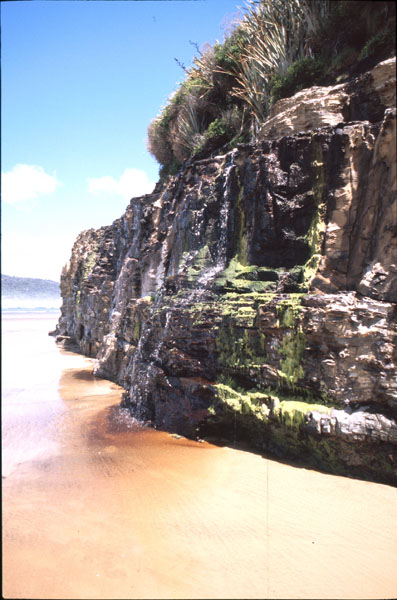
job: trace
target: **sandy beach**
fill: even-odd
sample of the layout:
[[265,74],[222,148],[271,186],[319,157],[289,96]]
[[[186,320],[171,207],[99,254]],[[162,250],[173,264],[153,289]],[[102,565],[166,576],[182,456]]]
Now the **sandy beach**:
[[121,390],[116,384],[92,377],[93,360],[57,348],[46,332],[52,328],[51,318],[17,317],[3,321],[3,334],[8,350],[3,366],[7,373],[3,396],[3,592],[4,598],[109,598],[394,598],[397,593],[396,489],[385,485],[344,478],[287,465],[247,451],[188,440],[139,426],[119,404]]

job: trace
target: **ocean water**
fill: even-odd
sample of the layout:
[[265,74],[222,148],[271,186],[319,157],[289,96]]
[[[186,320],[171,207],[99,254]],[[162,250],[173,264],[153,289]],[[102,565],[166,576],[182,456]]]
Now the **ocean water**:
[[59,312],[61,306],[62,300],[60,296],[52,297],[25,297],[27,298],[2,296],[1,305],[3,311],[17,310],[20,311],[29,311],[34,312],[47,310],[48,311],[55,311]]
[[142,427],[119,405],[122,391],[116,384],[92,376],[93,360],[59,348],[47,332],[55,328],[59,310],[3,310],[2,315],[2,381],[3,597],[52,599],[105,598],[395,598],[397,587],[397,548],[395,530],[397,519],[397,490],[383,485],[337,477],[284,464],[250,452],[174,437],[168,433]]
[[2,309],[2,439],[3,443],[2,462],[3,476],[8,476],[20,464],[54,451],[58,444],[55,432],[50,433],[49,425],[63,409],[58,390],[60,377],[65,364],[65,358],[56,350],[54,338],[49,336],[48,332],[55,329],[60,312],[57,308],[47,309],[42,306],[28,309],[20,307]]

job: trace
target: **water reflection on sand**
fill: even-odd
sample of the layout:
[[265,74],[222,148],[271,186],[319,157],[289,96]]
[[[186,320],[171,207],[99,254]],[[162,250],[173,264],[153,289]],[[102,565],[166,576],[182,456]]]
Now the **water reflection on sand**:
[[258,454],[191,441],[139,426],[119,404],[121,391],[117,384],[92,377],[92,360],[58,349],[46,333],[52,326],[43,319],[39,323],[27,319],[6,328],[7,355],[7,393],[3,398],[3,455],[5,463],[3,486],[3,596],[11,598],[321,598],[376,598],[396,596],[397,579],[395,572],[397,553],[394,530],[397,508],[396,490],[391,487],[327,475],[267,460]]

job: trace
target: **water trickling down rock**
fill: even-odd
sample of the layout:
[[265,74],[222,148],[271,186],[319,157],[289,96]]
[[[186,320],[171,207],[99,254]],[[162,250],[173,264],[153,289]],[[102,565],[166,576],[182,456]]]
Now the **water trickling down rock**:
[[80,233],[61,278],[62,312],[58,327],[59,340],[74,340],[81,352],[97,358],[95,373],[125,386],[124,405],[138,418],[160,428],[193,437],[211,434],[245,442],[276,455],[294,457],[327,470],[396,484],[397,449],[396,309],[397,293],[395,118],[395,59],[390,59],[355,81],[335,88],[307,90],[277,104],[273,115],[263,126],[259,143],[241,145],[226,154],[187,162],[178,174],[156,187],[152,194],[132,199],[124,215],[109,226]]

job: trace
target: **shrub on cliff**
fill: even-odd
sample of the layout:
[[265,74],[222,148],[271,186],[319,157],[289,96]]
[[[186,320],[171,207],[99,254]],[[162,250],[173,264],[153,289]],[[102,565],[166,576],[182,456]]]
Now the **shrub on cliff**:
[[236,59],[234,57],[235,48],[230,49],[231,58],[226,56],[222,45],[211,46],[207,45],[194,61],[194,66],[188,71],[187,76],[176,93],[172,94],[167,104],[148,127],[148,149],[164,168],[164,174],[169,173],[173,165],[180,164],[189,157],[207,151],[211,151],[242,134],[242,124],[244,120],[244,112],[241,108],[241,104],[230,95],[233,78],[222,69]]
[[284,75],[277,73],[270,78],[269,85],[269,100],[272,105],[281,98],[288,97],[305,88],[310,87],[315,84],[319,85],[326,84],[327,80],[324,62],[321,58],[304,57],[296,61],[289,67]]
[[162,166],[161,176],[176,172],[184,160],[192,156],[202,157],[222,148],[226,149],[255,137],[258,128],[268,115],[271,104],[281,98],[290,96],[302,89],[314,85],[329,85],[341,78],[353,75],[395,52],[395,3],[390,1],[351,0],[246,0],[245,12],[233,31],[223,42],[205,46],[193,62],[193,66],[186,71],[186,78],[148,128],[148,149]]
[[180,164],[188,157],[212,152],[218,148],[248,140],[250,133],[268,114],[270,96],[269,87],[271,76],[277,72],[284,73],[298,55],[302,54],[304,41],[303,28],[306,0],[247,0],[244,16],[230,35],[224,40],[223,44],[207,45],[194,60],[194,66],[187,71],[186,79],[148,128],[148,149],[163,167],[163,173],[169,173],[173,165]]

